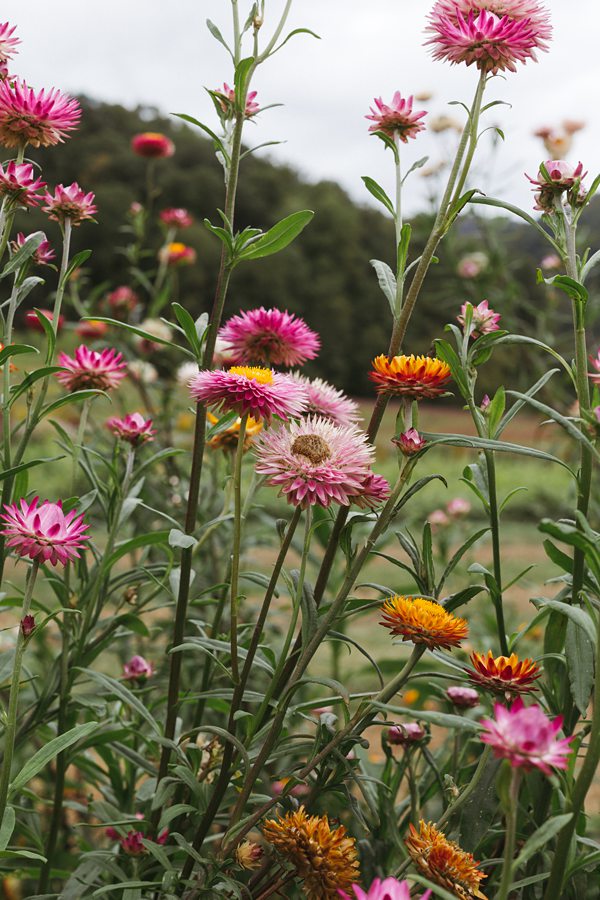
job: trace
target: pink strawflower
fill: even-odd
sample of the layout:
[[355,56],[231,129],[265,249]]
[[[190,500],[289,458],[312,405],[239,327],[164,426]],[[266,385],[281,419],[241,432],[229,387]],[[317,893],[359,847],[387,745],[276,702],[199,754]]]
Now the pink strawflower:
[[168,208],[161,211],[159,215],[161,221],[168,226],[180,228],[186,228],[192,225],[193,221],[193,218],[189,212],[183,208]]
[[162,247],[159,252],[159,260],[164,263],[170,266],[181,265],[190,265],[195,263],[197,254],[193,248],[181,242],[171,242]]
[[35,618],[31,615],[26,615],[21,619],[20,626],[22,634],[24,638],[28,638],[34,630],[35,626]]
[[413,96],[402,98],[400,91],[395,91],[390,105],[385,104],[381,98],[374,98],[375,107],[370,108],[371,114],[364,117],[374,122],[369,128],[369,132],[374,133],[380,131],[392,138],[396,137],[407,144],[409,138],[415,138],[426,127],[420,120],[427,115],[426,111],[413,111]]
[[[499,330],[499,323],[501,316],[490,308],[487,300],[483,300],[477,305],[473,307],[470,335],[475,338],[485,334]],[[461,307],[461,312],[456,318],[464,328],[467,305],[465,302]]]
[[398,438],[392,439],[392,443],[394,443],[405,456],[409,457],[414,455],[424,448],[427,442],[419,433],[416,429],[411,427],[407,431],[400,434]]
[[100,339],[105,335],[109,328],[109,324],[101,320],[86,319],[79,322],[75,328],[75,333],[80,337],[88,339]]
[[300,416],[306,407],[307,397],[305,389],[291,376],[274,372],[270,369],[254,367],[235,366],[228,370],[202,370],[189,381],[190,394],[194,400],[208,405],[221,407],[224,411],[235,410],[241,416],[248,414],[258,422],[263,419],[270,423],[273,415],[285,421],[292,417]]
[[600,426],[600,405],[599,405],[595,407],[593,411],[597,421]]
[[107,420],[106,425],[112,432],[116,436],[129,443],[133,446],[137,446],[144,442],[153,441],[156,430],[152,428],[152,419],[145,419],[140,413],[136,412],[135,413],[126,415],[124,418],[112,417]]
[[134,153],[145,158],[167,158],[173,156],[175,150],[175,146],[171,140],[162,133],[149,132],[145,132],[134,136],[131,141],[131,147]]
[[[396,878],[390,877],[383,880],[377,878],[373,881],[367,893],[357,884],[353,884],[352,889],[354,893],[354,897],[352,897],[340,889],[338,891],[339,895],[346,900],[411,900],[411,889],[409,883],[406,881],[399,882]],[[430,889],[421,895],[421,900],[428,900],[433,895]]]
[[17,26],[10,26],[10,22],[0,23],[0,64],[4,65],[7,61],[13,57],[16,51],[17,45],[21,43],[20,39],[12,36]]
[[[300,783],[297,784],[288,792],[290,796],[298,798],[304,797],[309,795],[311,791],[309,784]],[[271,791],[274,796],[280,796],[283,792],[290,779],[286,778],[280,780],[274,781],[271,786]]]
[[70,131],[74,130],[80,122],[81,110],[78,101],[53,88],[36,92],[22,80],[5,79],[0,82],[0,143],[7,147],[24,147],[30,144],[35,147],[44,147],[53,146],[63,141]]
[[[44,239],[38,246],[31,258],[35,265],[50,265],[52,261],[56,258],[56,254],[52,249],[48,240]],[[25,244],[27,238],[21,231],[17,235],[16,240],[11,242],[12,251],[15,252]]]
[[527,176],[530,182],[537,188],[545,189],[549,188],[557,193],[561,193],[573,187],[581,181],[588,174],[583,169],[583,165],[580,161],[576,167],[563,160],[545,160],[543,165],[545,172],[540,168],[536,179]]
[[541,268],[555,270],[560,269],[562,265],[562,261],[560,257],[556,254],[551,254],[546,256],[541,260],[540,265]]
[[[234,118],[236,101],[235,92],[226,82],[222,87],[212,92],[217,101],[221,111],[221,116],[223,120],[228,120]],[[247,119],[256,115],[260,110],[260,104],[256,102],[257,92],[253,91],[247,94],[245,110],[244,114]]]
[[117,288],[107,295],[107,301],[112,312],[117,315],[122,315],[127,314],[135,310],[140,303],[139,295],[132,289],[128,286],[122,285]]
[[[37,312],[32,310],[24,314],[24,322],[27,327],[39,332],[44,333],[44,329],[39,320],[37,313],[39,313],[45,317],[51,324],[54,320],[54,315],[51,310],[43,309],[38,309]],[[58,318],[57,331],[64,325],[64,317],[61,313]]]
[[446,695],[449,701],[457,708],[472,708],[479,704],[479,695],[477,691],[470,687],[452,686],[446,690]]
[[451,17],[461,14],[465,17],[472,12],[476,15],[483,10],[500,18],[507,16],[512,19],[518,21],[526,19],[534,26],[539,37],[545,41],[551,40],[552,32],[552,27],[550,23],[550,13],[539,0],[437,0],[435,7],[431,14],[444,14]]
[[490,745],[497,757],[508,759],[511,766],[527,770],[540,769],[545,775],[552,775],[552,769],[567,769],[567,758],[570,753],[569,745],[575,736],[559,739],[555,738],[562,725],[562,715],[551,721],[544,713],[541,706],[534,704],[526,708],[520,696],[508,709],[499,702],[494,705],[495,719],[483,719],[480,724],[485,728],[480,740]]
[[120,380],[126,376],[127,363],[123,361],[122,354],[113,349],[104,349],[100,351],[95,351],[82,344],[75,349],[74,358],[61,351],[57,363],[68,371],[57,373],[56,378],[70,391],[93,388],[106,391],[118,387]]
[[309,417],[299,422],[292,422],[289,428],[282,427],[262,434],[255,444],[254,450],[257,457],[256,472],[266,476],[267,484],[278,487],[289,503],[304,508],[316,504],[327,508],[332,502],[347,506],[362,493],[365,480],[370,475],[374,452],[365,435],[354,425],[340,427],[323,418]]
[[146,853],[147,851],[143,843],[144,835],[142,832],[130,830],[132,831],[127,832],[126,836],[120,839],[120,843],[121,847],[126,854],[132,856],[140,856]]
[[77,226],[87,219],[92,219],[98,209],[94,204],[95,197],[94,192],[84,193],[76,181],[65,188],[62,184],[56,186],[54,195],[47,192],[44,198],[47,205],[42,208],[48,214],[50,219],[56,220],[63,226],[66,220],[70,221],[73,226]]
[[359,419],[359,412],[357,403],[348,397],[344,393],[320,378],[312,379],[295,372],[291,375],[306,389],[308,397],[308,404],[305,414],[325,418],[340,426],[351,425]]
[[123,677],[127,680],[137,680],[144,681],[154,673],[154,669],[152,664],[139,655],[134,655],[129,662],[124,664],[123,669]]
[[457,272],[460,277],[471,279],[478,277],[488,266],[489,260],[487,254],[480,252],[474,252],[463,257],[459,262],[457,268]]
[[426,43],[432,46],[434,59],[469,65],[474,64],[481,70],[495,74],[502,70],[516,71],[517,62],[526,63],[528,59],[536,60],[536,50],[548,50],[547,42],[550,32],[546,17],[542,6],[538,18],[523,18],[519,13],[520,3],[497,4],[496,8],[505,6],[506,12],[487,11],[492,4],[478,1],[466,4],[469,8],[463,11],[459,5],[453,4],[451,9],[447,0],[438,0],[429,16],[430,23],[426,31],[431,35]]
[[39,498],[35,497],[29,504],[23,499],[13,505],[5,505],[6,512],[0,516],[4,523],[3,529],[0,533],[7,537],[6,547],[14,548],[20,556],[35,559],[39,557],[42,563],[49,562],[55,567],[59,562],[64,566],[71,560],[79,557],[78,550],[89,538],[83,534],[89,526],[83,524],[83,515],[77,515],[75,509],[64,515],[61,502],[55,503],[46,500],[38,506]]
[[369,472],[363,481],[360,490],[357,495],[352,498],[352,503],[363,509],[373,509],[379,506],[389,498],[390,494],[390,486],[388,481],[382,476],[373,472]]
[[268,309],[263,307],[241,313],[229,319],[219,331],[219,337],[230,346],[235,362],[242,365],[259,363],[269,365],[297,366],[316,356],[320,346],[320,340],[317,334],[309,328],[301,318],[276,308]]
[[447,503],[446,510],[449,516],[453,518],[459,518],[468,515],[472,508],[470,502],[460,497],[455,497]]
[[39,177],[35,178],[33,165],[26,163],[18,164],[11,160],[5,169],[0,165],[0,195],[6,198],[7,204],[33,207],[41,203],[42,197],[38,192],[47,186]]
[[600,349],[599,347],[596,358],[590,356],[590,360],[595,371],[589,374],[589,377],[593,383],[600,384]]
[[391,726],[387,732],[387,742],[392,745],[405,746],[420,742],[426,735],[425,729],[418,722],[408,722],[403,724]]
[[428,517],[427,521],[432,527],[434,529],[441,527],[445,527],[449,525],[450,521],[445,511],[441,509],[434,510]]

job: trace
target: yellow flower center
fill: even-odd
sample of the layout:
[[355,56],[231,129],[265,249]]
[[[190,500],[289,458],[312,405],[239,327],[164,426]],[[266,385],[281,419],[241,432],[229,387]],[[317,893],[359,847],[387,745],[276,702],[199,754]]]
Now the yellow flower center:
[[253,380],[261,384],[270,384],[273,380],[273,372],[271,369],[259,367],[235,366],[229,369],[230,373],[243,376],[251,380]]

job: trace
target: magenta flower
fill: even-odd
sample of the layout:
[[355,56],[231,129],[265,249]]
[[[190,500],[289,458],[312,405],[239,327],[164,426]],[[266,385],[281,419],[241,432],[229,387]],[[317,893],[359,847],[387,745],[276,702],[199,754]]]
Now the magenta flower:
[[142,832],[130,830],[132,831],[127,832],[126,836],[120,839],[120,843],[121,847],[126,854],[132,856],[141,856],[147,852],[143,843],[144,835]]
[[56,377],[68,390],[73,391],[92,388],[107,391],[117,387],[126,374],[127,364],[122,358],[122,354],[113,349],[104,349],[100,352],[92,350],[83,344],[75,349],[74,358],[63,352],[59,353],[58,364],[68,370],[57,373]]
[[46,500],[38,506],[39,497],[35,497],[29,504],[23,499],[13,505],[5,505],[5,513],[0,516],[4,523],[1,533],[7,538],[6,547],[14,548],[20,557],[28,557],[33,560],[39,557],[41,563],[49,562],[55,567],[59,562],[64,566],[71,560],[79,557],[78,549],[89,539],[84,533],[89,526],[83,524],[83,515],[78,515],[74,509],[65,515],[60,501],[55,503]]
[[457,708],[472,708],[479,704],[479,695],[477,691],[470,687],[456,686],[451,686],[446,691],[446,695],[449,701]]
[[588,174],[583,171],[583,165],[580,161],[575,168],[564,160],[546,160],[543,164],[545,172],[540,168],[536,179],[526,176],[536,189],[550,189],[558,194],[570,189],[579,184],[582,179]]
[[261,308],[243,312],[229,319],[219,331],[219,337],[229,346],[235,362],[244,365],[258,364],[293,366],[300,365],[317,355],[320,345],[320,340],[317,334],[309,328],[301,318],[282,310]]
[[154,673],[154,669],[152,664],[139,655],[134,655],[129,662],[124,664],[123,669],[123,677],[127,680],[135,680],[144,681]]
[[300,416],[306,407],[307,399],[306,391],[293,377],[274,372],[270,369],[254,367],[235,366],[228,370],[202,370],[189,381],[190,394],[194,400],[208,405],[221,407],[224,411],[235,410],[241,416],[248,414],[258,422],[263,419],[270,423],[273,415],[285,421],[292,417]]
[[[56,258],[56,254],[52,248],[48,240],[44,239],[38,246],[31,258],[35,265],[50,265],[52,261]],[[20,231],[15,240],[10,243],[14,253],[25,244],[27,237]]]
[[5,78],[0,84],[0,143],[7,147],[24,147],[30,144],[35,147],[44,147],[53,146],[63,141],[70,131],[78,126],[81,115],[81,109],[77,101],[54,88],[47,91],[43,89],[37,93],[22,80],[12,80]]
[[394,443],[405,456],[409,457],[414,455],[424,448],[427,442],[419,433],[416,429],[411,427],[407,431],[400,434],[398,438],[392,439],[392,443]]
[[468,515],[471,510],[471,504],[465,498],[457,497],[449,501],[446,507],[446,510],[449,516],[453,518],[459,518]]
[[17,45],[21,43],[20,39],[13,36],[16,26],[10,26],[10,22],[0,23],[0,64],[4,65],[10,59],[15,55]]
[[136,309],[140,302],[139,296],[134,290],[127,286],[123,285],[117,288],[107,295],[107,300],[108,304],[114,314],[120,315],[127,314]]
[[20,626],[22,634],[24,638],[28,638],[31,634],[35,628],[35,618],[31,615],[26,615],[21,619]]
[[192,225],[193,221],[193,218],[189,212],[183,208],[168,208],[161,211],[159,215],[161,221],[168,226],[180,228],[186,228]]
[[66,220],[70,221],[73,226],[77,226],[87,219],[92,219],[98,209],[94,204],[95,195],[91,192],[85,194],[78,184],[75,182],[65,188],[62,184],[57,186],[54,195],[47,192],[44,198],[47,205],[42,208],[48,214],[50,219],[57,220],[63,227]]
[[508,759],[511,766],[527,770],[540,769],[545,775],[552,775],[552,769],[567,769],[567,757],[570,752],[569,745],[575,736],[559,739],[555,738],[562,725],[562,716],[557,717],[553,720],[548,719],[539,705],[525,706],[520,696],[509,709],[497,702],[494,706],[495,719],[483,719],[480,724],[485,728],[480,740],[490,745],[497,757]]
[[[536,50],[547,50],[550,31],[547,14],[539,3],[539,15],[533,18],[523,18],[519,11],[523,5],[516,2],[495,4],[485,0],[474,0],[465,5],[469,7],[462,12],[461,5],[453,4],[451,9],[447,0],[438,0],[430,14],[427,32],[431,35],[426,43],[433,46],[433,59],[469,65],[474,64],[481,70],[495,74],[502,70],[516,71],[516,63],[526,63],[528,59],[536,60]],[[492,5],[498,12],[492,11]]]
[[[352,897],[343,891],[338,889],[339,896],[348,900],[411,900],[410,887],[407,881],[400,882],[395,878],[389,877],[383,880],[377,878],[373,881],[367,893],[357,884],[351,885],[355,896]],[[429,900],[432,894],[431,890],[427,890],[424,894],[421,895],[421,900]]]
[[[221,111],[221,116],[223,120],[228,120],[234,118],[236,101],[235,92],[226,82],[222,87],[212,92],[218,103]],[[257,92],[253,91],[247,94],[245,110],[244,114],[247,119],[256,115],[260,110],[260,105],[256,102]]]
[[[44,329],[35,311],[31,310],[24,314],[24,322],[27,327],[39,332],[44,333]],[[54,315],[52,311],[45,309],[39,309],[36,311],[46,318],[49,322],[54,323]],[[64,324],[64,316],[60,313],[56,328],[57,333],[61,329]]]
[[340,426],[352,425],[360,417],[357,403],[348,397],[344,393],[320,378],[311,379],[294,371],[291,375],[306,389],[308,397],[308,404],[305,414],[325,418]]
[[257,460],[256,470],[267,477],[267,484],[277,487],[290,504],[304,508],[316,504],[327,508],[332,502],[347,506],[363,492],[365,480],[370,476],[374,453],[364,434],[355,426],[340,427],[323,418],[310,417],[298,422],[292,422],[289,429],[283,427],[264,433],[255,444]]
[[[490,333],[499,330],[499,323],[501,316],[490,308],[487,300],[483,300],[477,305],[473,307],[470,335],[475,338],[479,337],[484,334]],[[465,302],[461,307],[461,312],[456,318],[464,328],[467,305]]]
[[134,136],[131,141],[131,147],[134,153],[145,158],[167,158],[173,156],[175,152],[175,145],[168,137],[161,133],[149,132],[145,132]]
[[395,725],[390,727],[387,732],[387,740],[390,745],[409,746],[419,742],[427,735],[425,730],[418,722],[410,722],[399,725]]
[[596,358],[590,356],[590,360],[595,371],[589,374],[589,377],[592,381],[594,383],[600,384],[600,349],[599,347]]
[[472,12],[476,16],[482,9],[501,18],[505,16],[517,21],[525,19],[531,22],[542,40],[549,41],[552,35],[552,27],[550,23],[550,13],[539,0],[437,0],[435,7],[431,15],[436,13],[454,16],[459,13],[466,17]]
[[413,97],[402,98],[400,91],[395,91],[390,105],[385,104],[381,98],[374,98],[375,108],[370,108],[370,114],[364,117],[373,122],[368,131],[372,133],[380,131],[392,138],[396,137],[407,144],[409,138],[415,138],[426,127],[420,120],[427,115],[426,111],[413,112]]
[[33,165],[26,163],[20,164],[10,161],[5,170],[0,164],[0,196],[5,197],[8,205],[35,206],[41,202],[42,197],[38,192],[47,186],[39,177],[35,178]]
[[136,412],[135,413],[126,415],[123,419],[116,417],[112,417],[107,420],[106,425],[112,432],[117,437],[129,443],[133,446],[137,446],[142,443],[154,440],[156,430],[152,428],[152,419],[145,419],[140,413]]
[[365,509],[373,509],[379,506],[389,498],[390,492],[390,486],[388,481],[382,476],[373,472],[369,472],[363,481],[359,493],[352,498],[352,502],[359,507]]

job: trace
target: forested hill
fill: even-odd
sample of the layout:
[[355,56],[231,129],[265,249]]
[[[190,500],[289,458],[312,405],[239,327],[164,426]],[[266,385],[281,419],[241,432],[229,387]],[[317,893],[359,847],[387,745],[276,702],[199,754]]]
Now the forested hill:
[[[368,260],[377,257],[391,263],[393,234],[389,220],[372,208],[355,204],[337,184],[327,181],[311,184],[301,181],[293,170],[253,155],[244,159],[235,226],[251,225],[266,228],[285,215],[302,208],[315,210],[315,219],[292,246],[273,258],[239,267],[234,273],[228,310],[273,304],[300,314],[322,335],[323,351],[311,369],[356,395],[372,393],[366,374],[373,356],[387,349],[391,315]],[[210,307],[220,246],[201,224],[205,216],[217,223],[216,209],[223,206],[222,172],[210,144],[197,129],[139,110],[82,99],[84,110],[81,127],[64,145],[37,153],[47,184],[79,182],[83,189],[96,192],[99,225],[85,223],[75,234],[75,249],[91,248],[94,252],[87,266],[93,281],[111,287],[129,281],[125,260],[113,249],[125,244],[121,228],[132,200],[144,200],[146,163],[130,151],[131,136],[141,131],[162,131],[177,144],[174,157],[157,162],[157,175],[162,191],[156,206],[186,206],[197,221],[182,237],[198,251],[198,262],[180,273],[180,301],[196,314]],[[485,298],[504,316],[503,323],[513,331],[522,325],[542,331],[541,338],[557,341],[565,303],[561,299],[551,316],[540,313],[547,308],[549,290],[535,284],[535,267],[548,251],[533,230],[503,220],[483,221],[470,213],[439,249],[440,264],[433,267],[411,326],[404,351],[424,354],[466,298],[476,303]],[[458,262],[468,252],[484,249],[490,264],[476,280],[460,279],[456,273]],[[419,252],[431,222],[424,214],[415,220],[411,257]],[[53,225],[36,211],[20,224],[25,228],[41,227],[54,239]],[[487,381],[501,379],[503,366],[515,367],[507,352],[505,360],[496,359]],[[587,218],[599,224],[600,216],[596,207]]]

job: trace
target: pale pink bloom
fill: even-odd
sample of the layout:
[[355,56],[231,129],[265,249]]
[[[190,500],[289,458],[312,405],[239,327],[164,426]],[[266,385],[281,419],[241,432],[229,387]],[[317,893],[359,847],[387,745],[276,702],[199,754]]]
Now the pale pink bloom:
[[352,503],[357,506],[364,509],[373,509],[379,506],[389,498],[390,494],[390,486],[388,481],[382,476],[373,472],[369,472],[363,481],[360,490],[358,494],[352,498]]
[[31,615],[26,615],[21,619],[20,626],[22,634],[24,638],[28,638],[34,630],[35,626],[35,618]]
[[359,419],[359,412],[357,403],[342,392],[327,382],[319,378],[312,379],[294,371],[293,377],[306,388],[308,396],[308,404],[305,414],[325,418],[340,426],[351,425]]
[[262,434],[253,448],[257,458],[256,471],[265,476],[268,484],[279,488],[290,504],[304,508],[317,504],[325,508],[334,503],[346,506],[355,501],[364,490],[364,482],[371,474],[374,452],[365,435],[355,425],[340,427],[323,418],[310,417],[298,422],[292,422],[288,428],[282,427]]
[[468,515],[471,510],[471,504],[466,500],[460,497],[455,497],[447,503],[446,510],[449,516],[453,518],[456,518]]
[[534,704],[526,708],[520,696],[508,709],[499,702],[494,705],[495,719],[483,719],[480,724],[485,728],[480,740],[490,745],[497,757],[508,759],[511,766],[528,770],[539,769],[546,775],[552,775],[552,769],[567,769],[567,758],[571,752],[569,745],[575,736],[557,739],[556,735],[562,727],[562,715],[551,721],[544,713],[541,706]]
[[17,45],[21,43],[19,38],[13,36],[16,26],[10,26],[10,22],[0,23],[0,63],[4,65],[7,61],[13,57],[16,51]]
[[437,527],[445,527],[449,525],[450,521],[445,511],[441,509],[437,509],[430,514],[427,519],[428,523],[435,529]]
[[[24,314],[24,321],[27,326],[36,331],[43,333],[44,329],[35,311],[31,310]],[[54,315],[52,311],[45,309],[38,309],[37,312],[44,316],[51,324],[54,320]],[[62,314],[58,317],[57,332],[63,325],[65,320]]]
[[107,297],[107,302],[113,313],[120,315],[128,314],[137,308],[140,302],[139,296],[134,290],[127,286],[123,285],[114,289]]
[[193,221],[193,218],[189,212],[183,208],[168,208],[161,211],[159,215],[161,221],[168,226],[182,228],[186,228],[192,225]]
[[546,256],[541,260],[540,264],[540,268],[552,270],[560,269],[562,265],[562,261],[560,257],[556,254],[551,254]]
[[43,89],[37,93],[22,80],[13,80],[6,78],[0,82],[0,142],[7,147],[25,147],[28,143],[35,147],[46,147],[55,145],[64,140],[68,133],[78,126],[82,111],[77,101],[54,88],[47,91]]
[[145,442],[153,441],[156,430],[152,428],[152,419],[144,419],[144,416],[137,412],[126,415],[124,418],[112,417],[107,420],[106,425],[112,432],[115,436],[129,443],[133,446],[137,446]]
[[144,208],[142,204],[137,201],[133,201],[130,206],[128,211],[128,215],[135,219],[136,218],[144,213]]
[[407,746],[417,743],[423,739],[426,735],[425,729],[417,722],[408,722],[403,724],[391,726],[387,732],[387,740],[390,745]]
[[161,133],[150,132],[146,132],[135,135],[131,141],[131,147],[134,153],[142,157],[149,158],[167,158],[173,156],[175,149],[175,145],[168,137]]
[[223,411],[234,410],[241,416],[248,414],[257,421],[264,420],[269,424],[274,416],[284,420],[300,416],[306,407],[307,397],[305,389],[291,376],[256,367],[239,367],[235,366],[228,370],[202,370],[190,380],[189,387],[192,398],[196,401],[207,405],[221,407]]
[[591,379],[593,383],[600,384],[600,349],[599,347],[596,358],[590,356],[590,360],[595,371],[589,374],[589,378]]
[[426,127],[420,120],[427,115],[426,111],[413,111],[413,96],[402,98],[401,93],[396,91],[389,105],[384,103],[381,97],[373,99],[375,106],[370,108],[370,114],[364,117],[374,123],[369,128],[369,132],[374,133],[380,131],[392,138],[396,136],[406,144],[409,138],[415,138]]
[[[501,316],[490,308],[487,300],[483,300],[477,305],[473,307],[470,335],[475,338],[499,330],[499,323]],[[464,327],[467,306],[465,302],[461,307],[461,311],[457,318],[458,322]]]
[[0,195],[6,198],[8,205],[35,206],[41,202],[42,197],[38,192],[47,186],[39,177],[35,178],[33,165],[26,163],[20,164],[10,161],[5,170],[0,164]]
[[77,515],[75,509],[64,515],[61,502],[55,503],[46,500],[38,506],[39,498],[35,497],[29,504],[22,498],[18,504],[5,505],[6,512],[0,517],[4,523],[1,533],[8,538],[6,545],[10,548],[14,548],[20,556],[32,559],[39,558],[42,563],[48,562],[55,567],[59,562],[64,566],[71,560],[79,557],[78,549],[89,539],[84,533],[89,526],[83,524],[83,515]]
[[[411,889],[409,883],[406,881],[399,882],[396,878],[390,877],[383,880],[377,878],[373,881],[368,891],[363,890],[358,884],[353,884],[352,889],[355,895],[352,897],[340,889],[338,889],[339,896],[345,900],[411,900]],[[429,900],[433,892],[429,889],[422,894],[420,900]]]
[[459,708],[472,708],[479,704],[479,695],[477,691],[470,687],[452,686],[446,690],[446,696],[453,705]]
[[154,673],[154,669],[152,664],[139,655],[134,655],[129,662],[124,664],[123,669],[123,677],[127,680],[139,680],[144,681]]
[[93,388],[106,391],[116,388],[126,374],[127,364],[123,359],[122,354],[113,349],[106,348],[101,351],[95,351],[82,344],[75,351],[73,358],[62,352],[58,356],[58,364],[68,370],[56,374],[57,379],[70,391]]
[[563,160],[549,160],[544,161],[543,166],[546,172],[543,172],[541,167],[536,178],[527,177],[532,184],[538,189],[544,190],[549,189],[558,194],[570,189],[579,184],[588,173],[583,171],[583,165],[580,161],[576,167]]
[[563,120],[562,126],[567,134],[571,135],[579,131],[584,129],[586,126],[586,122],[578,120]]
[[[224,83],[222,88],[216,89],[213,93],[217,99],[224,120],[232,119],[235,114],[235,105],[236,101],[235,92],[227,83]],[[253,91],[247,94],[245,110],[245,118],[250,118],[256,115],[260,110],[260,104],[256,102],[257,92]]]
[[232,349],[221,337],[217,336],[215,344],[215,348],[213,358],[213,368],[228,368],[235,365],[234,353]]
[[137,359],[132,361],[128,365],[128,374],[136,381],[142,384],[147,385],[155,383],[158,379],[158,371],[152,364],[144,360]]
[[[48,240],[44,239],[38,246],[31,258],[35,265],[48,265],[56,258],[56,254],[52,249]],[[25,244],[27,237],[20,231],[15,240],[10,243],[14,253]]]
[[600,425],[600,405],[595,407],[593,411],[597,421]]
[[404,455],[409,457],[414,455],[424,448],[427,442],[419,433],[416,429],[411,427],[406,431],[400,434],[398,438],[391,439],[392,441],[400,450]]
[[92,219],[98,209],[94,204],[95,196],[93,192],[84,193],[76,181],[65,188],[62,184],[56,186],[54,195],[47,192],[44,197],[46,204],[42,209],[48,213],[49,218],[58,221],[62,226],[68,219],[73,226],[77,226],[87,219]]
[[154,318],[146,318],[140,324],[140,329],[160,340],[153,341],[136,334],[134,340],[139,349],[146,353],[154,353],[163,350],[166,345],[159,342],[162,341],[171,341],[173,337],[172,329],[164,322],[160,319]]
[[236,364],[259,364],[293,366],[300,365],[317,355],[320,345],[320,340],[317,334],[309,328],[302,319],[288,312],[274,308],[268,309],[262,307],[232,316],[219,331],[219,336],[230,348]]
[[472,279],[479,276],[487,267],[489,263],[489,258],[484,252],[475,252],[462,258],[459,262],[457,267],[457,271],[460,277]]

